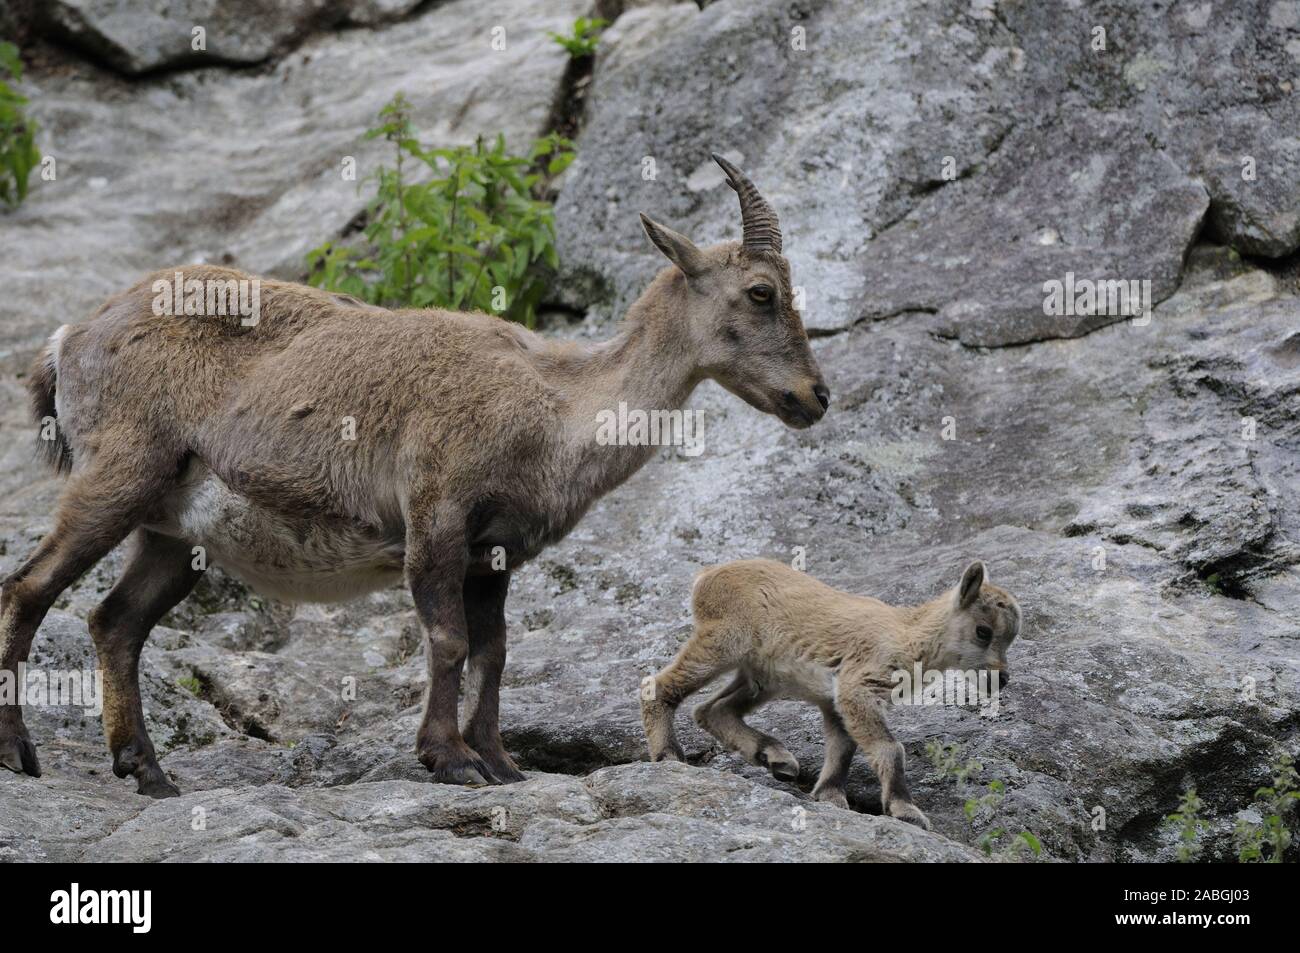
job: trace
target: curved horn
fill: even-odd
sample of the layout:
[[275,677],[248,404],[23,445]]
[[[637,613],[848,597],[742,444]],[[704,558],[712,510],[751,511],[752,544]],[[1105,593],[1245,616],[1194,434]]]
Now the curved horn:
[[737,192],[740,201],[743,227],[743,249],[754,252],[773,251],[780,253],[782,249],[782,238],[779,224],[776,214],[751,181],[735,166],[719,154],[712,152],[712,158],[724,171],[732,188]]

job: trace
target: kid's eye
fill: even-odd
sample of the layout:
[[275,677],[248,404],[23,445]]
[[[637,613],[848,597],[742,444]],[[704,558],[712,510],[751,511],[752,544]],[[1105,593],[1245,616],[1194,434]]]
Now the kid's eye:
[[764,304],[770,301],[772,297],[772,290],[769,286],[763,285],[757,285],[748,289],[748,296],[756,303]]
[[990,627],[981,625],[977,627],[976,634],[978,641],[983,644],[987,644],[991,641],[993,634]]

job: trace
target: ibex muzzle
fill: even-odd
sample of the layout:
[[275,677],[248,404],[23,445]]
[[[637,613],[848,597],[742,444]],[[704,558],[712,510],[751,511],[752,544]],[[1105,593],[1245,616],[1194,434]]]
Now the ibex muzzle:
[[[58,329],[29,377],[33,406],[55,463],[71,472],[49,534],[0,588],[0,667],[13,672],[27,657],[36,628],[60,593],[119,543],[132,540],[122,577],[88,619],[104,672],[104,725],[116,775],[136,778],[141,794],[176,795],[146,731],[138,685],[138,656],[153,625],[191,591],[209,564],[221,565],[264,593],[290,600],[337,601],[405,579],[426,637],[428,686],[416,753],[438,781],[507,783],[523,777],[502,744],[498,721],[499,686],[506,655],[504,604],[512,571],[567,534],[592,503],[636,471],[656,450],[642,443],[612,445],[599,439],[602,415],[619,406],[658,411],[680,409],[701,379],[711,378],[794,427],[820,419],[829,398],[794,306],[775,215],[740,171],[721,161],[741,199],[745,241],[705,250],[645,219],[651,238],[674,261],[633,305],[618,336],[597,346],[556,342],[495,317],[438,310],[390,312],[306,286],[260,280],[257,322],[203,306],[203,288],[259,280],[230,269],[200,266],[158,272],[107,302],[91,320]],[[0,706],[0,765],[38,777],[38,756],[15,704]],[[158,311],[159,284],[167,302],[184,290],[185,308]],[[464,730],[456,717],[464,674]]]

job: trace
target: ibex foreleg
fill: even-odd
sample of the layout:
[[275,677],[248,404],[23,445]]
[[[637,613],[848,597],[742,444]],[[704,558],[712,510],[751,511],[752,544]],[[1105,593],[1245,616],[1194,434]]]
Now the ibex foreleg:
[[417,756],[439,782],[461,784],[485,784],[496,780],[488,765],[464,740],[458,727],[458,700],[462,670],[470,651],[464,597],[468,552],[463,512],[451,504],[439,504],[436,508],[413,506],[407,532],[406,573],[417,614],[425,631],[428,677],[424,713],[417,737]]
[[847,809],[848,804],[845,787],[853,756],[857,747],[832,704],[822,705],[825,750],[823,768],[813,791],[813,796],[818,800]]
[[[924,813],[914,805],[905,777],[905,755],[902,747],[889,730],[884,717],[884,701],[869,692],[859,689],[842,690],[837,696],[835,706],[851,738],[862,750],[881,783],[882,808],[890,816],[930,829],[930,822]],[[851,685],[859,681],[847,675],[841,675],[841,684]]]
[[508,572],[502,571],[485,576],[467,578],[464,590],[464,597],[469,649],[466,673],[464,738],[469,745],[486,763],[497,780],[503,783],[521,781],[525,778],[503,746],[499,728],[499,689],[506,658],[506,626],[504,608],[510,577]]

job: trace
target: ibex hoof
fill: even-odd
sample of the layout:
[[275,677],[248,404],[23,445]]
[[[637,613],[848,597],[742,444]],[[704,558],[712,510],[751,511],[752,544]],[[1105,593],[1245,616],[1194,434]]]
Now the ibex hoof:
[[926,815],[912,803],[895,800],[889,806],[889,815],[902,821],[916,825],[927,831],[931,830],[931,823]]
[[139,779],[137,793],[156,799],[179,797],[181,792],[178,787],[169,780],[159,768],[155,773],[151,772],[143,774]]
[[683,750],[678,743],[674,742],[655,752],[651,751],[651,762],[670,761],[685,763],[687,760]]
[[773,776],[779,780],[790,782],[797,780],[800,768],[798,762],[791,753],[779,744],[769,744],[758,752],[757,759],[759,764],[767,768]]
[[489,743],[482,744],[471,741],[471,748],[480,755],[481,759],[485,762],[495,783],[508,784],[525,781],[526,778],[506,751],[498,742],[495,746]]
[[24,727],[13,729],[0,729],[0,765],[17,773],[40,777],[41,773],[35,748]]
[[483,785],[500,783],[483,759],[471,749],[463,743],[455,748],[451,746],[427,749],[418,754],[419,761],[428,769],[434,780],[440,783],[463,785]]
[[845,792],[842,788],[826,788],[813,791],[813,796],[817,801],[847,810],[849,806]]

